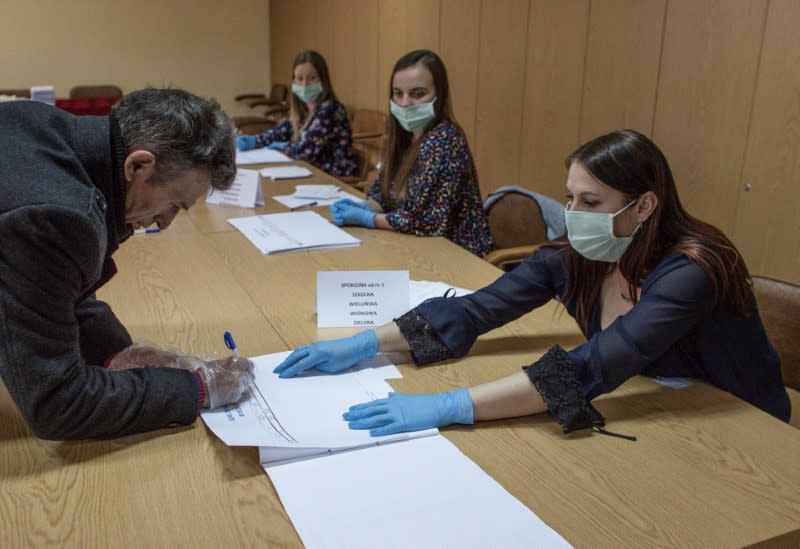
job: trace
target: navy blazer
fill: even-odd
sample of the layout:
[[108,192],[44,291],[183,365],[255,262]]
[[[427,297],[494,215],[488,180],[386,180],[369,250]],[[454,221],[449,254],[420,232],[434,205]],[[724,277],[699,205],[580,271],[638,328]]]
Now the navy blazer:
[[[614,320],[605,330],[601,330],[599,301],[593,308],[588,341],[567,352],[584,397],[588,400],[613,390],[634,375],[698,377],[749,402],[784,421],[790,418],[790,403],[782,380],[779,357],[767,337],[757,310],[744,317],[728,304],[716,302],[711,279],[699,265],[685,255],[674,254],[665,257],[643,283],[639,300],[630,311]],[[439,298],[426,301],[413,311],[427,321],[451,357],[462,357],[468,352],[478,336],[513,320],[555,298],[563,299],[569,278],[566,254],[555,248],[541,248],[512,272],[505,274],[492,284],[469,295],[457,298]],[[565,302],[567,312],[575,318],[576,302]],[[429,355],[429,360],[447,358]]]

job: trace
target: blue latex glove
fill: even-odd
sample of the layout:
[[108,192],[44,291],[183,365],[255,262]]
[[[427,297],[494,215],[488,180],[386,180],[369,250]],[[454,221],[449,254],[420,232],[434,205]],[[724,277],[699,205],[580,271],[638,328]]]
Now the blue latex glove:
[[374,357],[378,350],[378,340],[375,330],[369,330],[348,338],[337,339],[317,342],[297,349],[272,371],[282,378],[289,378],[307,370],[315,368],[320,371],[330,373],[338,372],[348,368],[363,360]]
[[383,436],[401,432],[410,432],[449,425],[454,423],[473,424],[473,404],[467,388],[444,393],[436,394],[419,394],[389,393],[388,398],[355,405],[342,415],[349,422],[349,429],[370,429],[370,436]]
[[341,199],[335,202],[332,206],[345,206],[343,205],[351,206],[366,210],[372,211],[367,201],[355,201],[351,199],[347,198],[345,199]]
[[284,142],[276,141],[271,143],[266,147],[269,149],[274,150],[281,151],[285,150],[288,146],[290,142]]
[[256,137],[251,135],[240,135],[236,136],[236,140],[237,148],[241,151],[245,151],[253,149],[256,147]]
[[349,225],[358,225],[370,228],[375,228],[375,219],[376,213],[370,209],[368,204],[364,203],[357,203],[349,199],[342,199],[331,205],[331,214],[334,221],[338,226]]

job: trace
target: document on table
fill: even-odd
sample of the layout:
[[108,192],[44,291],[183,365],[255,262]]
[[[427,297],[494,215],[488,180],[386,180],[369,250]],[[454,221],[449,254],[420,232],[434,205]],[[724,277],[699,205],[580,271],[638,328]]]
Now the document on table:
[[304,211],[235,218],[227,220],[259,249],[264,254],[324,248],[359,246],[360,241],[341,229],[337,227],[315,212]]
[[301,166],[287,166],[283,167],[264,168],[260,171],[261,175],[272,180],[301,178],[312,176],[312,172],[308,169]]
[[279,151],[269,149],[265,147],[265,148],[254,149],[246,151],[236,151],[236,164],[240,165],[270,163],[277,163],[292,162],[292,159]]
[[473,291],[439,282],[420,280],[421,281],[410,280],[410,302],[411,308],[414,308],[426,300],[431,298],[440,297],[454,297],[468,295]]
[[296,184],[294,196],[300,198],[306,198],[323,200],[328,199],[335,199],[339,198],[342,189],[336,185],[328,184],[302,184],[297,186]]
[[272,370],[291,353],[285,352],[253,358],[255,379],[248,396],[237,405],[227,406],[218,410],[203,412],[202,417],[210,429],[225,443],[232,446],[260,446],[262,462],[267,462],[327,453],[358,447],[371,446],[392,441],[437,434],[439,430],[431,429],[414,433],[402,433],[381,437],[371,437],[367,430],[351,430],[341,416],[352,405],[386,397],[391,388],[384,380],[399,376],[399,371],[382,355],[337,374],[326,374],[315,371],[282,380]]
[[254,381],[248,394],[239,404],[201,413],[207,426],[228,445],[259,445],[261,462],[304,545],[309,548],[436,547],[570,547],[567,542],[434,429],[372,438],[366,430],[351,430],[340,415],[353,404],[385,397],[390,388],[384,379],[401,375],[383,355],[338,374],[306,373],[294,378],[281,379],[271,372],[290,352],[254,357]]
[[341,199],[349,199],[358,203],[363,202],[363,199],[341,190],[337,185],[316,184],[308,185],[297,185],[295,193],[291,195],[285,195],[273,196],[274,199],[289,208],[300,208],[306,206],[312,206],[316,207],[329,206]]
[[264,465],[285,509],[306,548],[436,548],[447,547],[470,548],[500,547],[506,549],[539,547],[554,548],[570,547],[569,543],[488,475],[444,437],[436,435],[288,463]]

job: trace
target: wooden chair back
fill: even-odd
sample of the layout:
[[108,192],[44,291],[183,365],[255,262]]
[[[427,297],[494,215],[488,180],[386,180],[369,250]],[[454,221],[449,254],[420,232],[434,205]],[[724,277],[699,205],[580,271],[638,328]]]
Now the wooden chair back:
[[786,386],[796,390],[800,391],[800,286],[787,282],[759,276],[753,276],[753,289],[758,304],[759,312],[767,334],[780,356],[783,379]]

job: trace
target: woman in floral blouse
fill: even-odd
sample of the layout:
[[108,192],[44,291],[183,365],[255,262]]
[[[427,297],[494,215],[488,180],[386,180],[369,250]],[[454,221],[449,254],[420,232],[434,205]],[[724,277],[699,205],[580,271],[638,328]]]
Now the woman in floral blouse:
[[338,225],[353,225],[392,230],[423,236],[444,236],[471,252],[483,257],[492,250],[493,245],[482,203],[478,180],[470,150],[463,132],[453,116],[446,69],[438,55],[428,50],[415,50],[397,60],[390,81],[390,109],[393,116],[389,118],[387,146],[384,153],[381,172],[368,193],[369,201],[361,204],[350,200],[340,200],[331,207],[333,218]]
[[334,176],[350,176],[356,173],[356,159],[352,149],[352,133],[346,109],[338,100],[332,87],[326,62],[319,53],[310,50],[299,53],[293,64],[292,93],[290,100],[290,115],[274,128],[255,136],[245,135],[237,136],[237,146],[241,150],[265,147],[282,150],[291,158],[306,161]]

